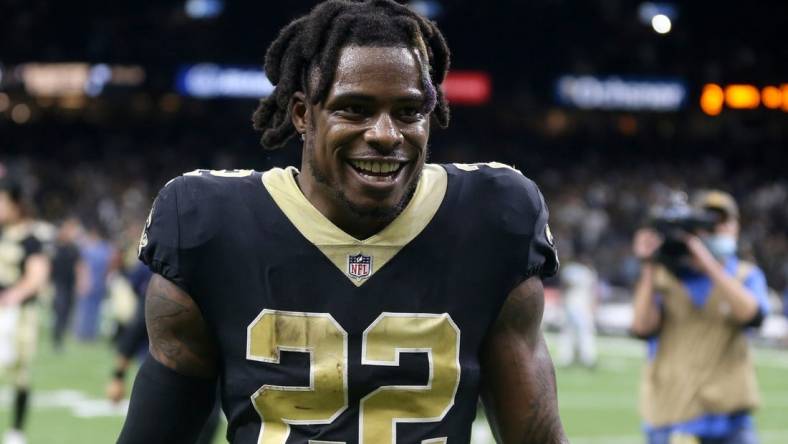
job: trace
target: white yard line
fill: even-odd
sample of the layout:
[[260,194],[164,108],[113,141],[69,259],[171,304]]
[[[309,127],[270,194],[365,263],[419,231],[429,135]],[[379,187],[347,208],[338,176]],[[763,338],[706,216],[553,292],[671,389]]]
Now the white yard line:
[[[83,418],[106,417],[125,417],[128,407],[128,400],[124,400],[116,404],[104,398],[93,398],[80,391],[67,389],[48,391],[32,391],[32,409],[68,409],[74,417]],[[0,390],[0,410],[8,410],[12,402],[13,392],[7,388]]]

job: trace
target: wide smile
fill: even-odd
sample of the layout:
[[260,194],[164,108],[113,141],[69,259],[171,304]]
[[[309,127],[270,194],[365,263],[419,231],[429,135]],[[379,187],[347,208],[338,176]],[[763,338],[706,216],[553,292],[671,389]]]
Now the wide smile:
[[393,185],[398,179],[408,162],[398,160],[378,159],[349,159],[345,162],[365,184],[377,187]]

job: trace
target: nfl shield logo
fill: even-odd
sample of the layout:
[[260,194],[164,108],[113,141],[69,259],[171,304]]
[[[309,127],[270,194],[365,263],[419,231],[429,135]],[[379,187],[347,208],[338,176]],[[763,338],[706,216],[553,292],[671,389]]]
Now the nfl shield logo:
[[348,255],[348,273],[350,277],[357,279],[361,279],[369,277],[372,269],[372,257],[360,253],[356,255]]

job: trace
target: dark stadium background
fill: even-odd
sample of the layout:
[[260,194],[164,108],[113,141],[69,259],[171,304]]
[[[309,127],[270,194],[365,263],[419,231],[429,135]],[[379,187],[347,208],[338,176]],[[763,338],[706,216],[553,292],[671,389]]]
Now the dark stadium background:
[[[591,251],[595,265],[610,288],[611,302],[628,302],[625,290],[632,284],[637,269],[628,250],[632,233],[645,218],[650,205],[665,201],[672,191],[717,187],[732,191],[742,205],[744,250],[764,268],[776,301],[788,294],[788,43],[788,1],[700,1],[652,2],[671,12],[672,30],[662,36],[639,17],[644,2],[618,0],[450,1],[417,2],[439,12],[435,17],[452,48],[452,70],[480,72],[490,77],[493,95],[482,105],[453,105],[450,129],[433,131],[431,160],[438,162],[500,161],[517,167],[543,187],[559,243]],[[55,224],[68,214],[99,222],[119,247],[129,243],[127,232],[138,228],[156,192],[169,178],[196,168],[264,168],[299,163],[300,146],[295,142],[276,152],[262,150],[250,122],[256,99],[186,97],[175,90],[180,68],[202,62],[230,66],[261,65],[265,49],[282,25],[313,7],[316,1],[207,1],[222,8],[216,17],[196,18],[187,15],[184,1],[74,1],[0,0],[0,173],[22,179],[42,218]],[[557,81],[564,75],[651,81],[676,80],[685,87],[686,97],[676,110],[581,109],[557,98]],[[25,85],[23,67],[30,63],[53,64],[69,62],[130,66],[144,70],[144,80],[133,86],[106,85],[98,95],[79,94],[67,97],[34,93]],[[706,84],[778,87],[783,102],[773,109],[759,103],[752,109],[732,109],[727,105],[714,117],[701,110],[701,94]]]

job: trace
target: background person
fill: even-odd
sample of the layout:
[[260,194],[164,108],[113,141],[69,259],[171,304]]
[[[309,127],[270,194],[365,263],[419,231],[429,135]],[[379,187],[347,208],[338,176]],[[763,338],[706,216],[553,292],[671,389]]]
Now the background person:
[[561,329],[557,359],[557,363],[562,366],[569,366],[577,362],[588,369],[596,366],[597,358],[595,312],[598,296],[598,277],[591,262],[580,249],[576,249],[561,265],[559,273],[559,278],[561,285],[561,299],[564,312],[564,322]]
[[43,252],[42,242],[33,234],[34,225],[23,202],[23,193],[20,185],[7,179],[0,179],[0,364],[6,377],[14,387],[12,423],[10,429],[4,435],[4,444],[25,444],[23,430],[29,405],[31,367],[37,339],[38,315],[35,299],[38,293],[47,282],[50,264],[48,258]]
[[90,222],[87,226],[86,235],[80,246],[81,257],[86,265],[89,278],[85,293],[80,295],[80,299],[77,308],[78,312],[75,328],[75,332],[78,339],[84,341],[90,341],[95,340],[99,332],[100,314],[101,305],[107,293],[107,279],[115,252],[111,243],[107,241],[98,222]]
[[87,280],[85,265],[81,260],[77,241],[81,228],[78,220],[74,218],[67,218],[61,225],[58,232],[52,264],[51,280],[54,287],[53,309],[54,315],[54,325],[52,331],[54,350],[61,350],[65,334],[73,309],[76,294],[84,293]]
[[654,230],[642,229],[635,234],[634,253],[642,262],[641,274],[635,288],[633,334],[649,340],[649,357],[641,382],[641,410],[648,444],[668,444],[684,437],[700,443],[753,444],[758,442],[750,412],[756,408],[760,401],[746,334],[747,327],[759,326],[768,310],[767,293],[764,275],[758,267],[737,257],[736,251],[739,228],[739,210],[732,196],[719,191],[712,191],[703,194],[696,204],[697,208],[717,216],[717,222],[711,232],[685,233],[683,238],[688,254],[688,266],[668,267],[653,261],[664,240]]

